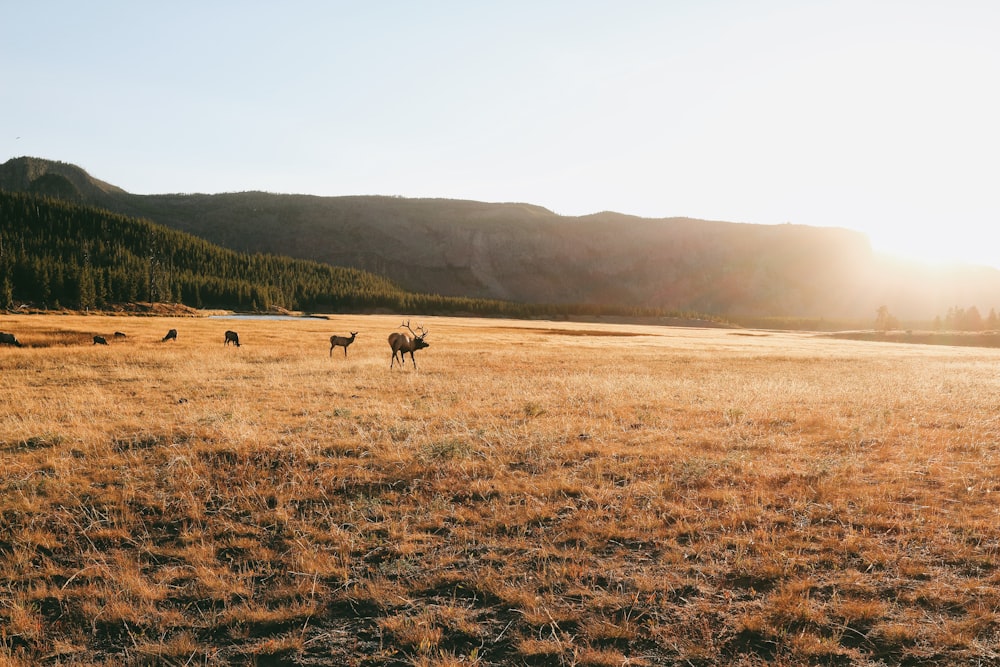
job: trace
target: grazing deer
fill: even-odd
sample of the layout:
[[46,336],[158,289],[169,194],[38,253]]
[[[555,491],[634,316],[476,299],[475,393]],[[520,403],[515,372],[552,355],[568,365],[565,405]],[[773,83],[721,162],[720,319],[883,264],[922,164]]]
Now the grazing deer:
[[388,340],[393,353],[392,359],[390,363],[390,368],[392,368],[398,352],[400,355],[401,366],[405,366],[405,354],[410,352],[412,365],[416,368],[414,352],[430,346],[424,339],[428,331],[422,327],[418,327],[421,332],[418,336],[410,327],[408,321],[400,325],[400,327],[405,327],[409,330],[409,334],[399,332],[395,332],[389,335]]
[[177,329],[170,329],[167,333],[162,340],[163,343],[169,340],[177,340]]
[[330,357],[332,358],[333,349],[338,346],[342,346],[344,349],[345,359],[347,355],[347,349],[350,344],[354,342],[358,332],[351,332],[350,337],[346,337],[334,335],[330,337],[330,341],[331,345],[330,350]]
[[96,345],[100,344],[101,345],[108,345],[107,341],[104,337],[96,334],[93,338],[93,344]]
[[234,343],[236,347],[240,347],[240,344],[238,334],[234,331],[229,330],[225,332],[225,340],[224,345],[229,345],[230,343]]
[[22,345],[16,338],[14,334],[6,333],[0,333],[0,343],[13,345],[17,347],[22,347]]

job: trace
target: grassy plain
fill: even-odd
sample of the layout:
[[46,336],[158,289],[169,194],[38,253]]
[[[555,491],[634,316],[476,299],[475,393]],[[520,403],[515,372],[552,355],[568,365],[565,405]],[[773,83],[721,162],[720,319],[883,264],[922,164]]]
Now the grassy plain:
[[[1000,659],[1000,351],[847,341],[791,333],[427,318],[430,347],[417,353],[418,368],[390,369],[387,335],[400,325],[397,317],[332,316],[330,320],[268,321],[87,316],[2,316],[0,330],[14,332],[26,347],[0,350],[0,665],[158,664],[169,665],[767,665],[996,664]],[[360,331],[346,358],[339,347],[330,358],[328,337]],[[226,328],[238,330],[243,347],[223,347]],[[179,330],[176,342],[159,342],[169,327]],[[105,335],[110,346],[91,345],[93,334]]]

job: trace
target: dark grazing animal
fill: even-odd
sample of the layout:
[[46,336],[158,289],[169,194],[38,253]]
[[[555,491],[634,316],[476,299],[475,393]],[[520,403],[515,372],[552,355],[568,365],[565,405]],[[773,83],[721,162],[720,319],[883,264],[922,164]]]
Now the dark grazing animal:
[[351,337],[346,337],[334,335],[330,337],[330,341],[331,345],[330,350],[330,356],[332,357],[333,349],[338,346],[342,346],[344,349],[345,359],[347,355],[347,349],[350,344],[354,342],[358,332],[351,332]]
[[96,334],[93,338],[93,344],[96,345],[100,344],[101,345],[108,345],[107,341],[104,337]]
[[390,363],[390,368],[392,368],[395,361],[397,353],[399,353],[401,366],[405,366],[405,354],[409,352],[414,369],[416,368],[414,352],[430,346],[424,339],[429,332],[422,327],[417,327],[422,332],[418,335],[409,327],[409,320],[399,326],[408,328],[409,334],[399,332],[395,332],[389,335],[388,341],[393,353],[392,359]]
[[0,333],[0,344],[8,344],[13,345],[17,347],[22,347],[22,345],[16,338],[14,334],[6,333]]
[[117,330],[114,334],[114,338],[117,339],[122,339],[126,338],[126,334],[122,332],[118,331]]
[[162,340],[163,343],[169,340],[177,340],[177,329],[170,329],[167,333]]
[[239,338],[237,332],[229,330],[225,332],[225,340],[224,345],[229,345],[230,343],[234,343],[236,347],[240,346]]

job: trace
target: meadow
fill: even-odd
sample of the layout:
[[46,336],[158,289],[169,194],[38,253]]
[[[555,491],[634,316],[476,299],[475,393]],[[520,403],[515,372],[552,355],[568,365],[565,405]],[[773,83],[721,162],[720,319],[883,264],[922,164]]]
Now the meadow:
[[[5,315],[0,330],[15,333],[25,347],[0,347],[0,665],[619,665],[974,665],[1000,662],[1000,350],[838,340],[803,333],[451,318],[412,319],[427,328],[430,347],[391,371],[387,334],[400,329],[398,316],[350,316],[284,321],[151,317]],[[329,352],[329,335],[360,331],[352,347]],[[225,329],[238,330],[242,347],[223,346]],[[178,329],[177,341],[160,342],[169,328]],[[91,345],[92,335],[105,335],[110,345]]]

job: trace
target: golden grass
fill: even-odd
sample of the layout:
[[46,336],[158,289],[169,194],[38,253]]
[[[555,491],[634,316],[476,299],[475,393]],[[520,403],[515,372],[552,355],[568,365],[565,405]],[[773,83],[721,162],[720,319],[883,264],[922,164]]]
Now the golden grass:
[[[796,334],[582,324],[427,318],[429,348],[416,353],[418,368],[391,369],[387,335],[399,326],[395,316],[332,316],[330,320],[267,321],[87,316],[4,316],[0,330],[14,332],[26,347],[0,350],[0,665],[61,664],[655,665],[934,664],[1000,661],[1000,511],[1000,351],[847,341]],[[329,335],[361,331],[348,353],[329,356]],[[239,331],[242,348],[223,347],[227,328]],[[176,342],[159,342],[170,327],[180,332]],[[94,334],[106,336],[109,346],[90,345]]]

